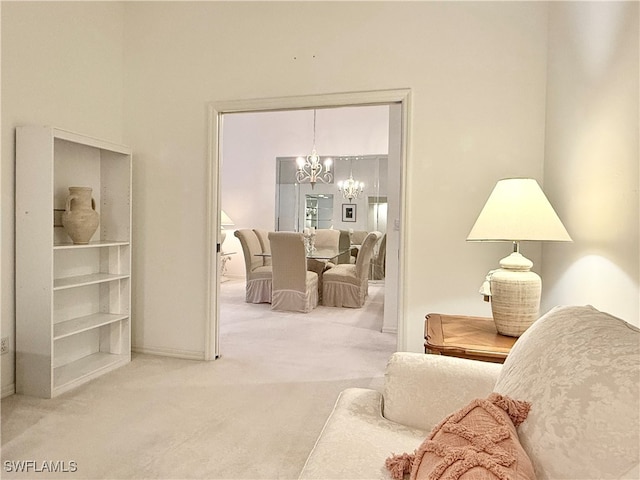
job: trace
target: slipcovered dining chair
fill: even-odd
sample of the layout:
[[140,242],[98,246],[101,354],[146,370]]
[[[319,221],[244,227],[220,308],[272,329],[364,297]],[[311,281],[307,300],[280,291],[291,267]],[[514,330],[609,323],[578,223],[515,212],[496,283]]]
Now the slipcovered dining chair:
[[386,250],[386,241],[388,235],[384,234],[381,239],[376,253],[372,256],[371,261],[371,273],[370,278],[373,280],[381,280],[385,278]]
[[318,305],[318,274],[307,270],[307,261],[303,237],[301,233],[291,232],[269,232],[268,236],[270,244],[272,258],[273,282],[271,306],[272,310],[293,311],[308,313]]
[[350,231],[350,243],[352,247],[351,252],[350,263],[355,263],[361,247],[365,239],[369,232],[365,231]]
[[351,244],[349,230],[340,230],[339,241],[339,251],[343,251],[346,253],[341,254],[337,259],[337,264],[346,264],[351,263],[350,260],[351,256],[350,251],[350,246]]
[[[315,240],[314,245],[317,250],[332,250],[338,253],[339,245],[340,231],[332,229],[317,229],[315,232]],[[330,268],[334,266],[334,263],[324,261],[325,268]],[[333,260],[337,262],[337,258]]]
[[353,245],[362,245],[365,239],[369,232],[365,231],[361,231],[355,230],[357,231],[353,231],[350,233],[351,243]]
[[234,234],[240,241],[243,251],[245,261],[246,273],[246,303],[270,303],[272,295],[272,266],[264,266],[263,257],[257,255],[263,252],[258,238],[254,231],[250,229],[235,230]]
[[333,248],[337,251],[339,244],[340,231],[331,229],[315,229],[315,244],[316,248]]
[[263,265],[268,266],[272,265],[272,262],[270,254],[271,253],[270,249],[270,245],[268,237],[268,231],[261,229],[252,229],[258,238],[260,245],[262,253],[269,254],[262,257],[263,259]]
[[[341,231],[332,229],[316,229],[314,245],[316,252],[331,250],[338,253],[340,232]],[[310,271],[316,272],[318,276],[318,288],[319,304],[322,300],[322,293],[323,289],[322,282],[324,270],[325,271],[335,266],[336,257],[332,259],[332,261],[310,258],[307,261],[307,269]]]
[[328,306],[358,308],[363,306],[368,293],[369,266],[374,246],[382,235],[380,232],[375,231],[369,233],[364,240],[360,248],[355,264],[339,264],[323,273],[323,305]]

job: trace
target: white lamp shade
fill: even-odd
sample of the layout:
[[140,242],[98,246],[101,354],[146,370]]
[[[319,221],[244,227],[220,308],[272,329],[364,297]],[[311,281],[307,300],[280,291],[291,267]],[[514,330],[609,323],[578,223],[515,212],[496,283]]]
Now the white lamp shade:
[[535,179],[523,178],[511,178],[498,181],[467,237],[467,241],[573,241],[539,185]]
[[226,213],[222,210],[221,211],[221,217],[220,222],[221,226],[232,226],[235,224],[234,223]]

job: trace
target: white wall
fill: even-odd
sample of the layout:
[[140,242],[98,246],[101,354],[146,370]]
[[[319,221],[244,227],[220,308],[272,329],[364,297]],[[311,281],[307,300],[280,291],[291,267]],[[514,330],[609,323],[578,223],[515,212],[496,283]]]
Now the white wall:
[[[252,2],[134,2],[125,4],[125,100],[126,138],[136,153],[134,176],[138,193],[134,201],[136,249],[135,344],[146,348],[186,353],[203,351],[203,324],[206,313],[206,202],[207,182],[205,102],[409,87],[412,91],[410,145],[407,183],[405,315],[408,323],[404,339],[409,350],[422,350],[424,314],[433,311],[486,315],[490,311],[476,292],[485,274],[509,249],[509,245],[467,245],[465,238],[491,188],[500,177],[519,175],[542,178],[546,60],[547,4],[534,2]],[[525,254],[537,262],[540,249],[525,247]]]
[[[236,224],[228,230],[247,228],[274,230],[276,187],[276,157],[288,157],[305,156],[310,153],[313,142],[313,110],[298,110],[296,111],[233,114],[224,116],[222,142],[223,148],[221,206]],[[388,149],[388,126],[389,108],[385,106],[370,106],[316,110],[316,146],[320,155],[386,154]],[[223,246],[223,251],[234,251],[240,253],[229,262],[227,272],[228,276],[244,276],[244,268],[239,241],[229,232]],[[340,203],[336,184],[326,185],[317,182],[314,193],[333,193],[337,209],[333,212],[340,218]],[[337,172],[334,164],[335,181],[343,178],[344,172]],[[334,228],[343,228],[342,223],[336,223]]]
[[74,2],[62,3],[2,2],[1,58],[2,62],[2,161],[1,168],[2,190],[2,300],[2,336],[10,336],[11,354],[2,356],[2,393],[13,390],[14,374],[15,305],[14,297],[14,197],[15,126],[26,124],[50,125],[121,143],[123,135],[123,4],[109,2],[99,3]]
[[639,121],[639,2],[559,2],[552,5],[550,11],[549,60],[545,171],[544,176],[545,189],[573,239],[573,244],[545,246],[543,279],[545,292],[544,303],[547,309],[556,304],[590,304],[640,326],[639,161],[640,126]]

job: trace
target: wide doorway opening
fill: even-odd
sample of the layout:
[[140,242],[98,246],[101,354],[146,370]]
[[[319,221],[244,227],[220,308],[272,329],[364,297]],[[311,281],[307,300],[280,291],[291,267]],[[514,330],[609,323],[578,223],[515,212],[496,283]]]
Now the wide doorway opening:
[[[402,301],[404,182],[408,91],[403,90],[217,103],[210,105],[210,130],[211,192],[210,199],[212,256],[211,261],[211,306],[206,335],[209,358],[215,358],[225,351],[220,342],[221,304],[232,283],[242,282],[245,260],[240,242],[233,234],[233,230],[257,228],[272,231],[301,231],[309,226],[355,232],[381,230],[385,237],[384,252],[377,251],[383,259],[375,273],[372,264],[370,280],[374,294],[383,299],[380,306],[384,320],[375,328],[396,335],[396,349],[403,349]],[[332,156],[334,181],[312,187],[308,183],[292,181],[286,173],[295,168],[295,156],[312,149],[314,142],[323,155]],[[353,121],[367,107],[386,112],[384,143],[386,151],[381,151],[379,130],[372,133],[366,121]],[[367,178],[360,198],[348,198],[336,184],[349,176]],[[354,313],[354,309],[337,309],[344,317]],[[313,123],[303,120],[313,114]],[[249,316],[260,312],[243,312]],[[367,130],[375,139],[367,138]],[[268,310],[268,305],[256,305]]]

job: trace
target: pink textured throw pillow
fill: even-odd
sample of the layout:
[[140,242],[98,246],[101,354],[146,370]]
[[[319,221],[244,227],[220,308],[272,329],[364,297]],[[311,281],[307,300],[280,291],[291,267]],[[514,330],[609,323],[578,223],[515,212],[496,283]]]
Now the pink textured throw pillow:
[[526,419],[530,408],[529,403],[492,393],[487,399],[477,399],[446,418],[436,426],[427,438],[413,454],[396,455],[387,459],[386,466],[395,480],[402,480],[404,473],[410,473],[410,480],[435,480],[439,479],[464,480],[468,479],[479,480],[487,479],[514,480],[524,480],[535,479],[535,473],[531,462],[518,440],[516,427]]

